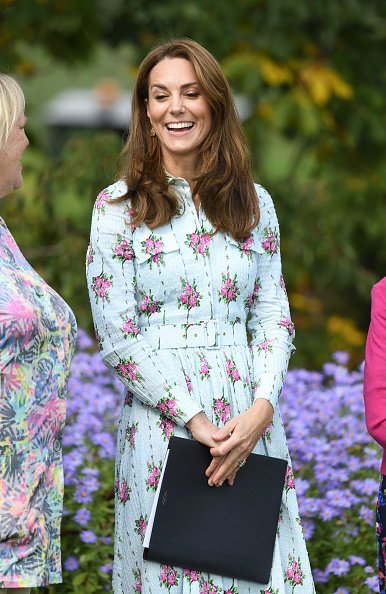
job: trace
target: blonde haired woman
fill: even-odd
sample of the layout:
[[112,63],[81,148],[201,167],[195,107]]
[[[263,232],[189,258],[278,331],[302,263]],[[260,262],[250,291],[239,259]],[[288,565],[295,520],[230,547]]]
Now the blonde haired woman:
[[[88,256],[88,282],[95,327],[103,359],[128,388],[120,419],[116,471],[116,521],[113,587],[115,593],[170,594],[313,594],[314,586],[299,518],[286,440],[277,402],[292,349],[293,327],[281,271],[278,222],[270,195],[260,186],[254,186],[250,172],[249,155],[227,80],[213,56],[193,40],[183,39],[164,44],[151,51],[140,66],[133,94],[130,136],[123,155],[122,179],[102,192],[95,205]],[[288,480],[283,500],[270,581],[264,585],[142,560],[142,541],[168,442],[172,434],[191,437],[211,448],[212,461],[206,472],[210,486],[220,486],[226,481],[233,484],[252,451],[288,459]],[[247,316],[252,340],[247,341]]]
[[[62,299],[54,292],[32,268],[21,253],[5,223],[0,216],[0,592],[27,594],[31,588],[61,582],[60,528],[62,512],[63,482],[61,442],[65,419],[66,384],[76,335],[76,323],[72,312]],[[21,186],[23,181],[21,159],[28,142],[25,132],[24,98],[21,88],[11,76],[0,74],[0,199]]]

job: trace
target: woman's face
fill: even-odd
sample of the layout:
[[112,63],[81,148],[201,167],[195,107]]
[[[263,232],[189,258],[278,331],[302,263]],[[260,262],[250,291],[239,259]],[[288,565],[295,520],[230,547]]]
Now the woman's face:
[[164,162],[166,169],[183,158],[183,162],[195,166],[200,148],[209,133],[212,123],[212,115],[210,106],[206,98],[202,95],[193,66],[188,60],[181,58],[164,58],[151,71],[149,79],[149,96],[147,104],[147,114],[161,146]]
[[23,112],[15,123],[8,138],[4,148],[0,149],[0,198],[12,191],[19,188],[23,184],[21,157],[29,142],[24,129],[26,119]]

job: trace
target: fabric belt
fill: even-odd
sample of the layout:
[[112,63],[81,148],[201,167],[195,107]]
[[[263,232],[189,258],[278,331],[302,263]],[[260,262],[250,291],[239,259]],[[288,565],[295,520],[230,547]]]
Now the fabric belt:
[[165,349],[198,347],[204,347],[208,349],[218,349],[224,346],[237,345],[247,345],[248,341],[245,324],[239,323],[231,324],[213,319],[199,323],[185,325],[177,324],[172,324],[144,326],[140,328],[141,334],[156,348]]

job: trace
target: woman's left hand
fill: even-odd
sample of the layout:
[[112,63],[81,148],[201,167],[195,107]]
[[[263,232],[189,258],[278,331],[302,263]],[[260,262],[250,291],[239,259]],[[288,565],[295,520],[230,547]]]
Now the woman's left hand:
[[233,485],[237,471],[241,468],[240,464],[243,460],[247,460],[248,455],[252,452],[261,436],[264,431],[272,421],[273,415],[273,408],[269,401],[263,398],[258,398],[254,403],[251,408],[228,421],[225,426],[211,437],[217,442],[224,442],[210,449],[213,459],[205,473],[208,478],[209,485],[220,486],[223,484],[224,480],[228,480],[229,485]]

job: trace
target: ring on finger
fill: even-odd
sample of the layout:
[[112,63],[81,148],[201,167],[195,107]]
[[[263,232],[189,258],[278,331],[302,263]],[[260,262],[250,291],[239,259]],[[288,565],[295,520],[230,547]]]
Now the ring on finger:
[[237,466],[238,464],[239,469],[243,467],[246,463],[246,459],[237,459],[236,462]]

